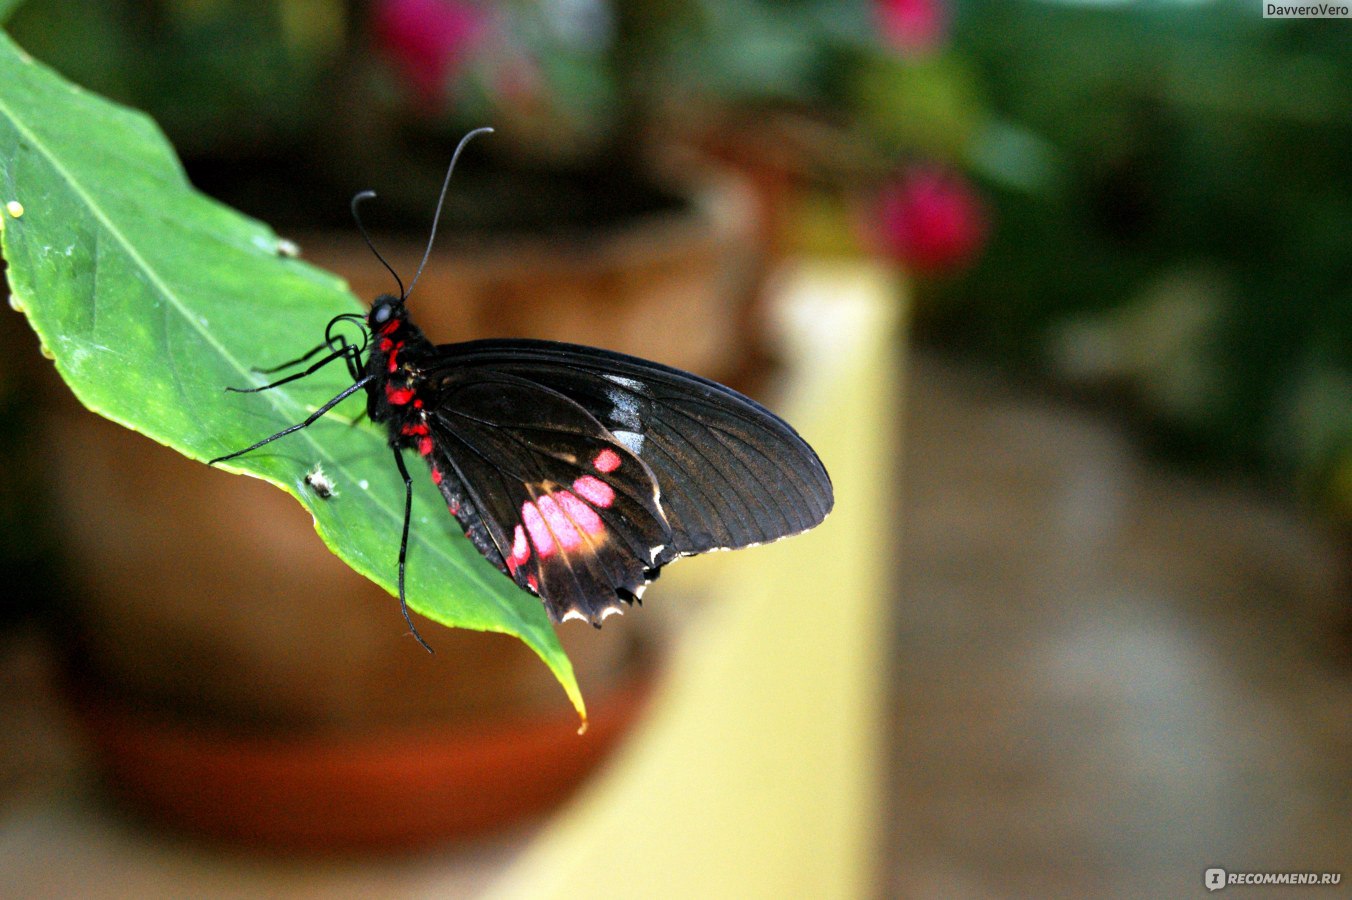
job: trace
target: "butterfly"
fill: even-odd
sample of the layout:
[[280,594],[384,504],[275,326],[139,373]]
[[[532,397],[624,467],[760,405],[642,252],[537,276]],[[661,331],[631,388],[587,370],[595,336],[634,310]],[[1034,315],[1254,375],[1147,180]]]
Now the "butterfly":
[[[618,352],[552,341],[501,338],[435,346],[410,318],[406,303],[430,252],[446,191],[460,153],[470,139],[491,129],[466,134],[452,157],[422,263],[408,289],[372,244],[356,210],[370,191],[354,196],[351,208],[363,236],[399,286],[399,293],[377,296],[367,314],[344,313],[330,322],[323,342],[301,357],[268,371],[277,372],[327,353],[308,367],[262,387],[235,390],[246,393],[268,390],[305,377],[334,361],[345,360],[354,382],[304,420],[210,464],[236,458],[312,424],[348,397],[365,391],[369,419],[385,427],[405,489],[404,516],[397,565],[400,608],[415,638],[429,650],[408,614],[404,586],[413,492],[404,451],[423,457],[448,507],[478,551],[522,589],[539,597],[554,622],[581,619],[594,624],[638,601],[665,565],[683,556],[761,544],[810,529],[826,518],[834,503],[831,481],[817,454],[786,422],[752,399],[704,377]],[[349,341],[338,323],[356,323],[361,340]]]

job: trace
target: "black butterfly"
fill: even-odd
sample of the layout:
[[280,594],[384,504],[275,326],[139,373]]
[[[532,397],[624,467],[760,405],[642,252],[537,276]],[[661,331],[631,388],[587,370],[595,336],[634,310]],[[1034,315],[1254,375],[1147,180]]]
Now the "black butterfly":
[[[405,303],[418,275],[406,292],[392,268],[401,295],[380,295],[367,315],[343,314],[330,321],[322,345],[277,369],[304,363],[327,349],[331,351],[306,369],[251,391],[266,390],[306,376],[333,361],[344,359],[355,382],[305,420],[211,464],[234,458],[311,424],[347,397],[365,389],[369,418],[386,426],[406,492],[398,565],[400,608],[420,643],[405,603],[404,576],[413,485],[401,453],[407,447],[426,459],[436,484],[475,547],[522,588],[539,596],[555,622],[577,617],[595,624],[637,600],[664,565],[681,556],[764,543],[809,529],[822,521],[834,505],[831,481],[816,454],[788,424],[754,401],[715,382],[666,366],[598,348],[535,340],[487,340],[436,346],[410,320]],[[359,346],[334,331],[340,320],[364,325]],[[442,199],[461,149],[484,128],[465,136],[452,159]],[[367,191],[352,199],[354,217],[359,202],[374,195]]]

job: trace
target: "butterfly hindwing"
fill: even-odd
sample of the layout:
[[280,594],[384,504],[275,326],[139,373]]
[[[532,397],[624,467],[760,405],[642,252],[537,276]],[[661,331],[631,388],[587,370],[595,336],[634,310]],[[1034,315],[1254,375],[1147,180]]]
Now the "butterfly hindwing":
[[538,594],[556,620],[578,616],[594,623],[640,594],[665,555],[673,537],[660,505],[658,483],[648,466],[581,406],[563,395],[506,372],[469,371],[454,368],[426,379],[434,477],[451,507],[480,551],[522,586]]
[[563,395],[584,409],[651,469],[660,489],[661,509],[670,526],[673,539],[659,564],[681,555],[766,542],[809,529],[819,523],[834,505],[830,479],[815,453],[789,425],[756,402],[715,382],[655,363],[605,350],[551,342],[522,340],[486,340],[437,348],[444,371],[511,374],[539,388]]

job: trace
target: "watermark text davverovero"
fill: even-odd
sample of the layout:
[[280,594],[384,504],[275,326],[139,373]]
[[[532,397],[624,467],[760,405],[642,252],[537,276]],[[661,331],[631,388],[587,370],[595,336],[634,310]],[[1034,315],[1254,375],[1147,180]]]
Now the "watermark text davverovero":
[[1263,18],[1331,19],[1352,18],[1352,5],[1337,3],[1292,3],[1268,2],[1262,4]]

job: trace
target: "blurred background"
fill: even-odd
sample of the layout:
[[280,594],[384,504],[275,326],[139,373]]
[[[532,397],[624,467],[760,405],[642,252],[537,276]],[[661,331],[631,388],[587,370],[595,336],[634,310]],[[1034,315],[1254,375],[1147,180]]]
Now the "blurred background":
[[[889,510],[872,538],[886,573],[883,804],[868,882],[884,896],[1120,895],[1199,889],[1203,869],[1352,872],[1352,599],[1346,570],[1352,527],[1352,57],[1346,21],[1265,20],[1252,2],[553,0],[26,1],[15,6],[5,27],[28,52],[89,89],[149,112],[167,132],[197,187],[267,222],[367,298],[389,287],[352,232],[346,198],[376,186],[369,221],[401,273],[414,268],[450,149],[468,129],[490,123],[498,132],[469,151],[446,203],[444,256],[430,267],[419,318],[440,341],[498,334],[552,337],[632,351],[726,381],[771,403],[793,374],[772,335],[784,267],[809,257],[883,272],[905,373],[885,410],[855,426],[883,437],[896,458],[870,473]],[[54,860],[72,831],[24,824],[43,801],[91,782],[96,763],[60,698],[72,679],[130,706],[231,723],[316,730],[564,709],[552,683],[504,668],[513,649],[480,635],[453,645],[467,683],[505,685],[496,696],[462,690],[433,708],[405,699],[420,678],[399,643],[351,636],[393,630],[385,608],[326,556],[293,503],[270,490],[227,499],[202,469],[86,420],[38,360],[21,317],[7,317],[0,385],[0,564],[5,570],[5,714],[0,852],[13,857],[39,841]],[[203,491],[215,508],[266,509],[290,531],[242,536],[176,520],[149,526],[231,551],[193,558],[190,584],[146,575],[158,555],[143,536],[108,544],[120,523],[203,513]],[[680,629],[678,615],[574,648],[585,691],[603,701]],[[259,598],[217,621],[202,614],[201,592]],[[410,883],[383,868],[362,885],[399,892]],[[566,787],[521,805],[537,821]],[[329,606],[333,593],[361,594],[350,613]],[[295,649],[288,627],[315,635],[312,650]],[[355,689],[345,679],[355,667],[373,681]],[[614,741],[633,723],[619,712]]]

